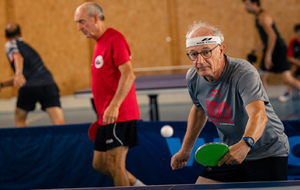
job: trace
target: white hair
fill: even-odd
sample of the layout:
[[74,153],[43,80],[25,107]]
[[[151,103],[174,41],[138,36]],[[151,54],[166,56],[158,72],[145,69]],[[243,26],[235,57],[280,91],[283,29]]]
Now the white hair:
[[95,13],[96,14],[98,15],[100,20],[104,21],[104,14],[102,9],[97,3],[89,2],[87,3],[86,4],[86,9],[89,16],[89,17],[93,17]]
[[201,31],[203,29],[208,29],[210,31],[211,35],[215,36],[219,36],[221,40],[222,43],[224,41],[224,37],[222,32],[216,27],[207,23],[200,21],[195,21],[189,28],[186,35],[186,39],[192,38],[190,37],[192,36],[199,31]]

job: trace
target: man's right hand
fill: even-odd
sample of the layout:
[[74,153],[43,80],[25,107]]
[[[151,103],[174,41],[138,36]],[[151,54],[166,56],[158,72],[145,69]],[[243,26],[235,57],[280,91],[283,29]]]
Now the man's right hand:
[[186,166],[191,154],[190,152],[184,152],[181,150],[175,154],[171,159],[171,167],[173,170],[180,169]]

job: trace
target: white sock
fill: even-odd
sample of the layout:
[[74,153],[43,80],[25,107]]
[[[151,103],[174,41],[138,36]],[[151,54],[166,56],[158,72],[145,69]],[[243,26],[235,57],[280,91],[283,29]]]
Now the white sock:
[[137,180],[133,186],[147,186],[145,184],[138,179]]

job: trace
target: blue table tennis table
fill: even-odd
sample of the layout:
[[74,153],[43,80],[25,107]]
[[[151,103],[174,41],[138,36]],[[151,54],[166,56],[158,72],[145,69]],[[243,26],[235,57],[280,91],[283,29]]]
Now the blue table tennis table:
[[[188,92],[187,91],[187,86],[185,78],[186,73],[178,73],[174,74],[158,75],[153,75],[137,76],[135,82],[136,91],[137,95],[148,95],[150,102],[149,100],[150,114],[150,120],[153,121],[159,121],[159,114],[158,103],[157,98],[159,94]],[[75,92],[75,98],[90,98],[94,109],[95,110],[91,88],[86,89],[80,90]]]
[[[263,182],[245,182],[231,183],[209,184],[185,184],[163,185],[153,185],[134,187],[99,187],[79,188],[82,190],[205,190],[209,189],[226,190],[254,190],[252,189],[261,190],[300,190],[300,181],[298,180],[295,180],[291,181],[285,181]],[[58,190],[63,190],[61,189],[55,189]]]

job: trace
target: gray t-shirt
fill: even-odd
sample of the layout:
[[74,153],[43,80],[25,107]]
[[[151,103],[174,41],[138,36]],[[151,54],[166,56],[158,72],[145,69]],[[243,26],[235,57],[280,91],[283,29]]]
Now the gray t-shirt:
[[247,104],[257,100],[264,101],[268,121],[262,136],[248,154],[245,160],[257,160],[263,158],[277,156],[279,157],[288,156],[289,152],[289,146],[288,139],[284,132],[284,127],[282,123],[275,113],[261,82],[259,74],[257,70],[251,64],[244,60],[240,59],[231,58],[225,55],[226,61],[224,71],[218,80],[213,82],[209,82],[203,77],[198,74],[194,68],[191,68],[187,73],[186,78],[190,95],[193,102],[197,107],[202,107],[211,121],[213,122],[217,129],[221,142],[225,143],[230,146],[238,142],[242,139],[248,119],[249,118],[245,108]]

